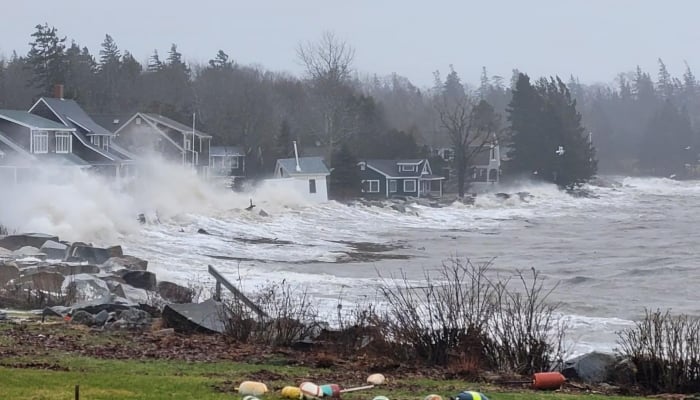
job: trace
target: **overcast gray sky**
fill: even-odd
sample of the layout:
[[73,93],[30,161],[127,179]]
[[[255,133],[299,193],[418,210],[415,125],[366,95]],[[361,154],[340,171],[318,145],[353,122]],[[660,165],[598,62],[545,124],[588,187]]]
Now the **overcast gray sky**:
[[612,82],[616,73],[633,70],[638,64],[655,76],[657,69],[656,59],[661,57],[673,75],[682,75],[685,59],[700,77],[700,1],[686,0],[655,1],[639,0],[484,0],[480,1],[346,0],[254,0],[246,1],[116,0],[4,0],[0,30],[0,53],[9,56],[13,50],[25,55],[35,24],[46,22],[96,55],[106,32],[111,34],[121,49],[128,50],[144,63],[155,48],[164,57],[172,43],[176,43],[180,52],[190,61],[207,62],[220,48],[241,64],[259,64],[269,69],[299,74],[301,70],[294,52],[299,42],[317,39],[324,30],[330,30],[356,48],[355,68],[361,72],[385,75],[395,72],[421,86],[431,85],[434,70],[446,71],[451,63],[465,81],[477,83],[482,66],[486,66],[490,75],[510,76],[514,67],[535,77],[557,74],[567,77],[572,73],[584,82]]

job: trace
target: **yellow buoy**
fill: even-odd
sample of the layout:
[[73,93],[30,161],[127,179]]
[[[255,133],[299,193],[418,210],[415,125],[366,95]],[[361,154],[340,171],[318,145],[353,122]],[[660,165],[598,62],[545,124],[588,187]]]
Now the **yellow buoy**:
[[265,384],[261,382],[251,381],[243,381],[239,386],[237,390],[241,395],[245,395],[260,396],[268,392],[268,388]]
[[298,400],[303,398],[302,393],[300,388],[292,386],[287,386],[282,389],[281,394],[283,398],[291,399],[294,400]]

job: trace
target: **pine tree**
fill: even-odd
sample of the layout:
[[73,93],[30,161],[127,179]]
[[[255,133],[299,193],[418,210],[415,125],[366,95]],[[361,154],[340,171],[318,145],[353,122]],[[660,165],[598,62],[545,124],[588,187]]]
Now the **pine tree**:
[[54,27],[49,28],[48,23],[43,25],[36,25],[36,31],[31,36],[35,39],[30,44],[31,48],[27,56],[27,64],[33,72],[33,76],[29,83],[39,89],[46,95],[50,95],[53,85],[65,83],[66,62],[65,49],[66,37],[60,38],[57,34],[57,29]]
[[215,58],[208,61],[211,68],[218,69],[224,69],[233,67],[233,62],[229,61],[229,57],[223,50],[219,50]]
[[345,199],[355,197],[360,194],[360,178],[357,164],[357,160],[347,143],[343,143],[339,149],[333,157],[333,161],[330,178],[330,197],[334,199]]
[[115,65],[119,67],[121,54],[116,43],[110,35],[106,34],[104,40],[102,44],[102,48],[99,53],[100,55],[100,68],[103,69],[106,67]]
[[150,72],[155,72],[159,71],[163,69],[163,64],[159,57],[158,51],[154,50],[153,54],[150,56],[148,62],[147,67],[147,71]]
[[670,100],[666,100],[661,107],[654,115],[648,123],[643,141],[639,158],[643,172],[656,176],[663,176],[667,177],[673,175],[681,176],[685,170],[685,164],[695,163],[697,159],[696,141],[692,130],[687,112],[678,110]]
[[659,93],[666,99],[671,99],[674,94],[674,84],[670,74],[661,58],[659,58],[658,61],[659,65],[658,80],[657,84]]

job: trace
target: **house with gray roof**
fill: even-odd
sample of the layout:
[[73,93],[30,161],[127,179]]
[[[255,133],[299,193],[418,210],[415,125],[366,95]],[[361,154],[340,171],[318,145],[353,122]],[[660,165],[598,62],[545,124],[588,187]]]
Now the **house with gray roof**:
[[194,165],[202,175],[206,175],[209,169],[210,159],[210,145],[212,136],[197,129],[191,125],[187,125],[164,116],[151,113],[137,112],[115,130],[115,142],[120,146],[135,154],[139,157],[148,157],[157,154],[168,160],[186,165]]
[[222,178],[225,179],[236,179],[245,177],[245,154],[242,148],[237,146],[211,146],[209,157],[209,176],[214,179]]
[[362,194],[366,197],[380,198],[403,197],[441,197],[444,177],[433,174],[429,161],[425,159],[408,159],[406,160],[363,160],[357,164],[360,171]]
[[[122,177],[132,174],[134,159],[133,154],[112,141],[116,135],[95,122],[82,108],[78,103],[71,99],[42,97],[30,108],[29,113],[51,120],[67,128],[71,128],[74,139],[72,143],[74,154],[89,164],[93,170],[97,171],[109,176]],[[61,95],[61,91],[57,92]]]
[[40,173],[50,172],[57,177],[65,173],[71,173],[70,168],[89,168],[90,164],[75,154],[74,137],[75,129],[30,113],[26,111],[14,110],[0,110],[0,164],[0,180],[4,182],[22,182],[35,177]]
[[500,148],[497,142],[494,143],[485,145],[480,147],[470,147],[468,154],[471,154],[471,157],[468,177],[472,188],[476,190],[481,190],[500,182],[501,168],[501,162]]
[[296,157],[294,158],[278,159],[276,163],[273,182],[278,183],[280,188],[291,189],[308,201],[313,202],[323,202],[328,201],[327,177],[331,174],[322,157]]

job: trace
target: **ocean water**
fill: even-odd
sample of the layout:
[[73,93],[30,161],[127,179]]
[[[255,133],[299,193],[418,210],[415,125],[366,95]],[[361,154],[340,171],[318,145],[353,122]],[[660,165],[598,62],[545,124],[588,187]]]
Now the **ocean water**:
[[[155,166],[138,181],[111,187],[91,176],[80,174],[71,182],[55,186],[37,185],[15,188],[0,200],[0,221],[16,230],[56,233],[69,240],[91,241],[101,245],[122,244],[127,252],[149,260],[149,267],[162,279],[186,284],[213,285],[205,270],[210,264],[248,292],[267,282],[286,281],[305,290],[317,299],[318,306],[332,314],[340,298],[345,303],[373,301],[383,278],[402,273],[419,286],[427,271],[434,270],[445,259],[456,256],[477,262],[494,261],[490,273],[503,277],[533,267],[540,271],[547,287],[555,287],[549,300],[560,304],[560,311],[571,327],[568,338],[573,354],[593,350],[611,351],[616,345],[616,332],[629,326],[644,313],[644,307],[667,309],[677,313],[698,314],[700,262],[695,253],[700,217],[700,182],[649,178],[603,177],[605,183],[586,187],[596,198],[574,198],[547,184],[527,183],[497,189],[508,193],[527,192],[532,196],[503,199],[493,193],[478,196],[474,206],[457,203],[439,209],[409,204],[406,214],[387,208],[335,203],[309,205],[291,193],[283,193],[264,185],[241,195],[216,189],[198,180],[191,172],[174,167],[165,169]],[[135,220],[138,213],[144,213],[149,221],[142,225]],[[253,212],[245,210],[251,200],[257,205]],[[367,258],[387,253],[391,258]],[[263,208],[269,216],[257,214]]]

